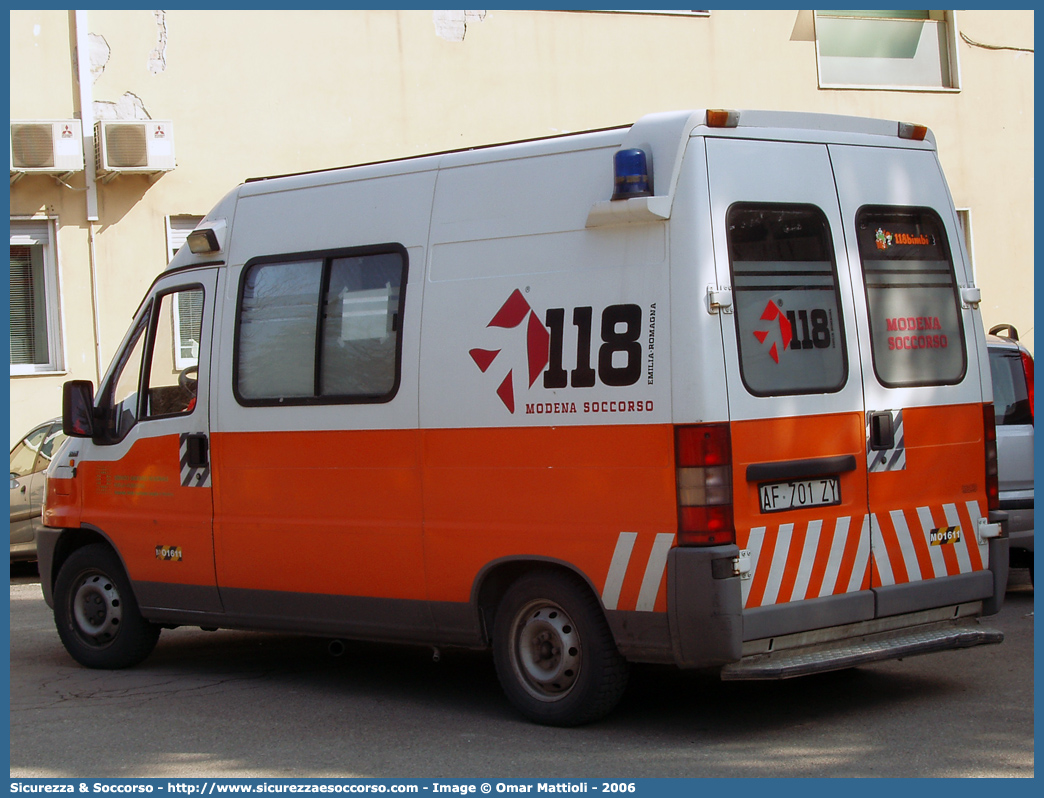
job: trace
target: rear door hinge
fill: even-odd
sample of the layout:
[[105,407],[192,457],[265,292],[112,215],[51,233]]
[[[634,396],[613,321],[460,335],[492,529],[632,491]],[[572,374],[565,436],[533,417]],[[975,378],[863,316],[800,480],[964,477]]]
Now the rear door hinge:
[[978,518],[976,531],[979,544],[984,544],[988,539],[1000,537],[1002,534],[1002,525],[999,523],[992,523],[986,518]]
[[733,571],[734,575],[739,576],[743,579],[751,579],[751,573],[750,558],[751,552],[748,550],[741,550],[737,557],[733,558]]
[[961,286],[960,292],[962,303],[962,307],[966,309],[968,308],[977,309],[981,302],[981,290],[974,285]]
[[728,314],[732,314],[732,291],[730,287],[707,286],[708,312],[713,315],[719,313]]

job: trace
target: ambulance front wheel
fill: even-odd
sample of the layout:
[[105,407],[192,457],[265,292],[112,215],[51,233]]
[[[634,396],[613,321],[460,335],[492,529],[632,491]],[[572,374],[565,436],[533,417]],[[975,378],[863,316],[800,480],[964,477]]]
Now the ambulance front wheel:
[[558,726],[572,726],[594,721],[608,714],[618,703],[626,687],[629,669],[628,662],[619,654],[599,602],[577,578],[548,572],[535,572],[521,578],[510,587],[499,604],[494,621],[493,652],[498,678],[509,700],[523,715],[539,723]]
[[103,544],[92,544],[76,550],[61,567],[54,587],[54,613],[56,626],[63,644],[76,661],[89,668],[106,669],[126,668],[138,664],[151,653],[158,640],[160,628],[144,619],[141,615],[120,560],[110,548]]

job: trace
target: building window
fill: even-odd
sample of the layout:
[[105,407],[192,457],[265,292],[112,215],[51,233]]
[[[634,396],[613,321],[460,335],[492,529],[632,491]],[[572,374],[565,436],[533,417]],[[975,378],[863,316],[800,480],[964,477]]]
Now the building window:
[[11,376],[61,371],[62,367],[60,337],[58,282],[54,238],[54,223],[50,220],[10,220],[10,352]]
[[819,81],[821,88],[859,88],[945,90],[959,89],[954,17],[952,11],[904,10],[833,10],[814,12]]
[[[179,370],[198,365],[198,353],[199,349],[198,332],[200,328],[202,315],[202,292],[182,292],[177,295],[177,300],[173,306],[174,348],[174,358],[175,368]],[[167,217],[168,263],[185,243],[189,234],[197,227],[204,217],[191,215],[175,215]]]

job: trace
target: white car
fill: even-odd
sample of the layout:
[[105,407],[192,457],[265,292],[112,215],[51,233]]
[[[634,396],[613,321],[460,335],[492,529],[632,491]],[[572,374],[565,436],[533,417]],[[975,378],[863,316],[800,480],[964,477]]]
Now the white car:
[[54,453],[65,438],[62,429],[62,422],[59,417],[37,426],[19,441],[10,451],[10,477],[11,561],[33,561],[37,559],[36,533],[41,525],[41,515],[45,486],[45,473]]
[[1010,324],[991,328],[988,344],[992,375],[997,436],[1000,499],[1000,510],[1007,512],[1011,568],[1029,568],[1031,583],[1033,579],[1033,562],[1034,398],[1033,357],[1019,342],[1017,331]]

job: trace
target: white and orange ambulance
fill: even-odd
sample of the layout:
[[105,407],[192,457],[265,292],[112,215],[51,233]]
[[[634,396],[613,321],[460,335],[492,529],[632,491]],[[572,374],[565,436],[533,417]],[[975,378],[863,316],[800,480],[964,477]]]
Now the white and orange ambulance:
[[629,127],[246,182],[215,206],[148,293],[98,390],[83,381],[66,384],[64,426],[71,438],[50,468],[40,556],[42,586],[66,649],[87,667],[125,667],[149,655],[163,626],[192,625],[490,649],[509,701],[537,722],[574,725],[606,714],[623,693],[630,661],[718,669],[724,679],[782,678],[933,651],[1000,642],[1001,634],[978,624],[1002,603],[1009,556],[997,491],[991,384],[977,291],[932,136],[924,127],[877,120],[771,112],[698,111],[648,115]]

